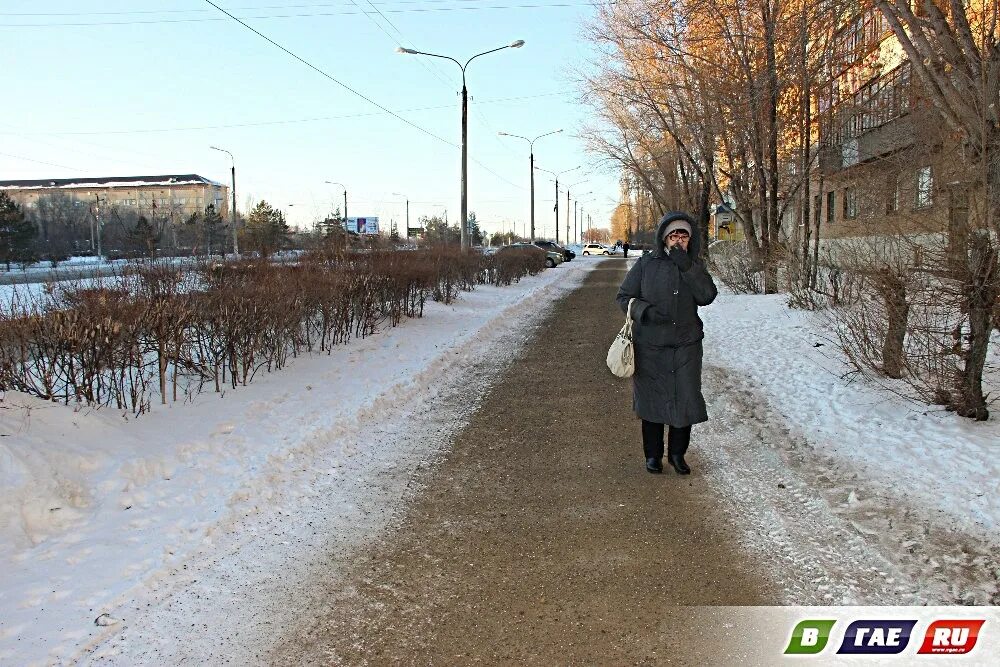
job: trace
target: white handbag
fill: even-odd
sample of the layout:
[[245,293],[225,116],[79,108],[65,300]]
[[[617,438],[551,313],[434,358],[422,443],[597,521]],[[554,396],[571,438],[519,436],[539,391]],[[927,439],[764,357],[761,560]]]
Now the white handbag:
[[632,332],[633,322],[631,316],[631,310],[635,297],[629,300],[625,324],[619,332],[610,347],[607,357],[607,364],[612,373],[618,377],[629,377],[633,375],[635,368]]

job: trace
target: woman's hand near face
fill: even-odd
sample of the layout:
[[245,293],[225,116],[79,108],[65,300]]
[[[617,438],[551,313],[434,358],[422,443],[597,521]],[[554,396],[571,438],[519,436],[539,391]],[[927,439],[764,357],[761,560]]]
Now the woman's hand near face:
[[671,234],[666,237],[667,247],[668,251],[675,246],[679,246],[687,252],[690,240],[690,236],[683,234]]

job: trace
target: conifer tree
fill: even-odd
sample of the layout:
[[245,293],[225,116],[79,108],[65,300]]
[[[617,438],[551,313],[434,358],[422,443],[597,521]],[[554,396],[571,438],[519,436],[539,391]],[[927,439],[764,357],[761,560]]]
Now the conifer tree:
[[27,263],[35,260],[35,251],[34,240],[38,234],[37,228],[24,214],[20,206],[5,193],[0,192],[0,261],[4,262],[8,271],[12,262]]
[[262,257],[268,257],[288,245],[290,231],[283,214],[263,200],[253,208],[247,219],[246,235],[249,246],[260,253]]

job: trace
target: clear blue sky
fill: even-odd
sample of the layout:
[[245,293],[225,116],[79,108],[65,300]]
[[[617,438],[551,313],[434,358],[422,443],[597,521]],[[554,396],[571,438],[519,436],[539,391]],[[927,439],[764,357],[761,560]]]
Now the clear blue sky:
[[[208,148],[217,144],[236,156],[238,205],[262,198],[288,212],[291,223],[305,227],[341,201],[341,188],[323,184],[326,179],[347,184],[351,215],[380,215],[386,229],[390,218],[403,219],[402,192],[411,199],[411,219],[447,209],[450,222],[458,221],[460,151],[386,114],[303,65],[200,0],[3,0],[0,6],[0,54],[5,101],[0,120],[0,179],[176,173],[196,173],[228,184],[229,157]],[[528,148],[525,142],[496,136],[499,130],[531,137],[559,127],[566,131],[536,143],[536,164],[557,171],[584,164],[560,182],[589,181],[573,188],[594,215],[594,226],[606,226],[618,190],[616,173],[593,169],[594,161],[576,135],[588,117],[575,79],[595,56],[583,29],[595,8],[582,0],[371,0],[235,0],[218,0],[219,5],[336,78],[430,132],[458,145],[460,136],[460,71],[452,62],[395,53],[398,44],[460,58],[523,38],[527,45],[478,58],[470,66],[470,207],[491,232],[516,222],[519,232],[528,216]],[[544,173],[536,173],[536,217],[545,235],[552,236],[554,185]],[[559,212],[564,226],[564,193]]]

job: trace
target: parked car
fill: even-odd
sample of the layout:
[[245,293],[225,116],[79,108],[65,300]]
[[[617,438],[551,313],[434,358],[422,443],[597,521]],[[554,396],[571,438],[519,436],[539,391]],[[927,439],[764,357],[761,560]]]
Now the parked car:
[[558,252],[562,253],[565,261],[570,261],[577,255],[573,251],[552,241],[542,240],[536,240],[533,244],[545,250]]
[[583,245],[583,255],[603,255],[607,256],[617,254],[618,250],[616,247],[611,247],[604,244],[589,243]]
[[554,268],[565,261],[564,256],[561,252],[551,251],[545,249],[529,243],[514,243],[501,248],[498,252],[509,252],[515,250],[527,250],[534,252],[545,253],[545,266],[548,268]]

